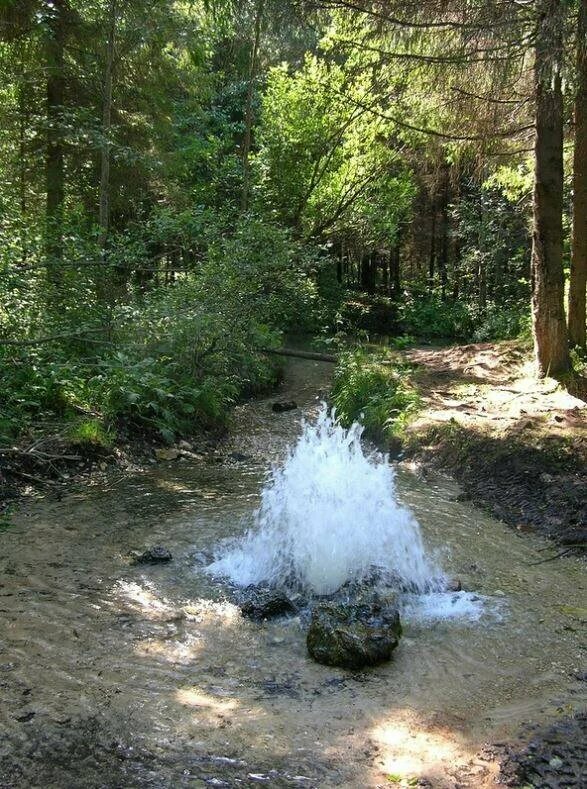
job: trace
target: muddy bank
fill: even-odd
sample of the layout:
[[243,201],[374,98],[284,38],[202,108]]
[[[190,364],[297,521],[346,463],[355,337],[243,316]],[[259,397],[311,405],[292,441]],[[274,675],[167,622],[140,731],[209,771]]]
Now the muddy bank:
[[522,532],[533,531],[561,542],[561,550],[584,549],[587,542],[587,406],[584,401],[570,394],[552,380],[537,381],[527,353],[514,343],[491,344],[487,343],[439,349],[416,349],[407,353],[409,360],[416,365],[413,377],[423,397],[423,410],[407,432],[403,449],[406,456],[423,464],[447,471],[460,482],[465,496],[500,520]]
[[505,746],[499,777],[500,783],[512,787],[528,786],[537,789],[559,789],[563,787],[567,789],[584,787],[587,774],[587,711],[571,717],[566,717],[550,726],[537,728],[526,745],[516,748]]
[[9,447],[0,448],[0,516],[8,510],[10,506],[32,494],[59,498],[65,495],[72,486],[83,484],[100,484],[113,473],[135,474],[160,463],[172,460],[182,463],[203,460],[210,463],[220,462],[222,458],[221,446],[226,439],[226,429],[203,431],[179,439],[173,444],[163,443],[160,437],[135,432],[132,436],[122,436],[108,444],[72,442],[62,435],[49,433],[23,439]]
[[587,467],[580,456],[573,456],[568,447],[556,442],[541,448],[507,436],[501,438],[476,435],[456,425],[433,429],[410,439],[406,449],[406,455],[424,465],[449,472],[462,486],[463,496],[520,532],[535,531],[560,543],[562,550],[584,550],[587,545]]

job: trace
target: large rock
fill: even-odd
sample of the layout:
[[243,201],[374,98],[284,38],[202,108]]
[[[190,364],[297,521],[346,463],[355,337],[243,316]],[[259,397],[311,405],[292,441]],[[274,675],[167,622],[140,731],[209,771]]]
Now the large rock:
[[401,634],[401,627],[399,614],[393,598],[384,601],[375,596],[370,601],[352,602],[333,602],[321,603],[314,609],[307,637],[307,647],[312,658],[320,663],[332,666],[354,669],[371,666],[390,659],[393,651],[398,645]]
[[292,613],[296,610],[295,606],[291,600],[283,591],[269,587],[249,586],[240,597],[239,606],[243,615],[252,619],[261,620]]

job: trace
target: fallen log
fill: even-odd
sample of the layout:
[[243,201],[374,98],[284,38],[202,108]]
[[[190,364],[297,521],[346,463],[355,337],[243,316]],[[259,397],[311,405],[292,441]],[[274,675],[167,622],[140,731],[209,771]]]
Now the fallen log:
[[259,351],[266,354],[298,358],[324,362],[337,364],[338,360],[338,356],[327,354],[322,353],[285,348],[276,349],[272,348],[260,348]]

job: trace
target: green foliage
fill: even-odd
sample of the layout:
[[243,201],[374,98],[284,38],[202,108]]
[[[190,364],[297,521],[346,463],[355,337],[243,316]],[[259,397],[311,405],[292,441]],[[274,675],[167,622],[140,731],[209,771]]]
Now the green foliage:
[[272,205],[282,221],[299,229],[307,236],[314,237],[352,232],[370,245],[392,238],[412,202],[415,190],[410,174],[397,154],[385,141],[388,132],[386,123],[378,114],[360,111],[367,87],[366,81],[357,75],[352,82],[342,66],[331,60],[308,54],[302,67],[293,73],[284,65],[271,69],[263,101],[260,129],[261,146],[256,163],[259,179],[259,196]]
[[102,420],[97,418],[86,418],[72,424],[67,432],[67,437],[72,443],[85,448],[101,448],[106,449],[112,446],[112,437],[108,431],[104,426]]
[[371,355],[361,350],[343,354],[336,369],[331,394],[331,400],[336,409],[336,415],[346,427],[355,421],[360,421],[365,427],[367,434],[377,438],[389,438],[399,432],[419,406],[419,395],[408,380],[408,372],[405,365],[397,362],[393,363],[390,358],[376,354]]
[[471,337],[474,326],[474,319],[466,304],[442,299],[439,293],[426,293],[416,290],[409,294],[403,303],[398,306],[399,318],[403,332],[428,339],[453,339],[466,340]]
[[506,307],[500,307],[496,305],[492,305],[488,308],[487,313],[477,326],[473,334],[473,341],[480,342],[514,339],[527,336],[530,331],[530,313],[528,304],[523,303]]
[[51,415],[64,416],[67,405],[62,367],[46,353],[27,349],[11,350],[8,346],[0,347],[0,441],[10,439],[37,421]]

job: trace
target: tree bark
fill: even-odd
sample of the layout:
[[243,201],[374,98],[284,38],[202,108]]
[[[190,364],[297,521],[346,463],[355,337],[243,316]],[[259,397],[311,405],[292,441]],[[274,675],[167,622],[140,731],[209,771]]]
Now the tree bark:
[[397,236],[391,249],[390,264],[390,289],[391,293],[395,298],[399,297],[401,290],[401,231],[397,230]]
[[108,32],[103,90],[102,125],[102,136],[100,170],[99,205],[99,243],[101,255],[101,267],[98,273],[97,286],[97,293],[98,301],[102,302],[106,301],[109,292],[106,269],[106,249],[109,229],[110,209],[110,142],[113,86],[113,73],[117,12],[117,0],[110,0],[108,11]]
[[250,190],[250,152],[252,141],[253,111],[253,102],[255,82],[258,67],[261,31],[265,0],[258,0],[255,18],[254,37],[246,99],[245,118],[245,128],[242,157],[243,177],[241,200],[241,212],[246,212],[249,204]]
[[538,374],[556,376],[569,368],[568,338],[564,306],[563,243],[562,213],[563,209],[563,105],[561,83],[563,11],[562,0],[538,0],[534,74],[536,111],[535,170],[533,205],[532,292],[533,335]]
[[46,144],[46,250],[48,279],[53,284],[59,284],[61,280],[60,264],[63,256],[63,209],[65,189],[63,135],[62,131],[65,78],[64,72],[65,18],[67,7],[67,0],[52,0],[47,6],[46,71],[47,75],[46,90],[47,121]]
[[432,211],[431,229],[430,250],[429,255],[428,278],[430,292],[432,292],[434,287],[435,266],[436,258],[436,204],[433,200]]
[[449,229],[450,169],[449,165],[444,165],[443,181],[442,204],[441,212],[442,222],[440,252],[438,262],[438,267],[441,285],[441,297],[443,301],[446,299],[448,262],[449,254]]
[[100,176],[99,209],[100,244],[103,251],[107,240],[109,225],[110,181],[110,140],[112,107],[114,50],[115,42],[117,6],[116,0],[111,0],[109,7],[107,50],[104,77],[102,123],[101,169]]
[[577,72],[577,88],[575,100],[575,138],[573,184],[573,228],[569,299],[569,339],[572,345],[586,348],[586,299],[587,277],[587,0],[580,0],[578,15],[576,70]]

